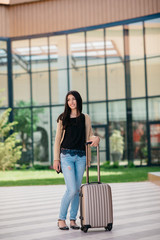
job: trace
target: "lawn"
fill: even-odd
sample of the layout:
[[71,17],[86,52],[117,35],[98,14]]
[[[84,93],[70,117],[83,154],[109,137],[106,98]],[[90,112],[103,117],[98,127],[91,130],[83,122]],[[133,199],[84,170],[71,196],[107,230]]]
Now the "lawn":
[[[4,171],[0,171],[0,186],[16,186],[37,185],[49,185],[64,184],[63,174],[58,174],[53,170],[31,170],[27,169],[29,170],[20,170]],[[160,166],[158,167],[145,167],[125,168],[109,169],[105,169],[101,168],[101,182],[108,183],[129,182],[147,181],[148,179],[148,172],[151,172],[160,171]],[[97,172],[95,168],[91,168],[89,173],[90,177],[90,181],[97,181]],[[85,183],[86,178],[86,174],[84,174],[83,183]]]

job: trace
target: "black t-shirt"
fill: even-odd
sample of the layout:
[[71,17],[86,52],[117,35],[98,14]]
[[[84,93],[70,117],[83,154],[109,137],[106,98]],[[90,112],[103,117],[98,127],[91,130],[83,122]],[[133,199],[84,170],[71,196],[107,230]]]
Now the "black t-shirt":
[[70,118],[69,124],[66,128],[65,135],[61,145],[61,148],[69,149],[84,150],[85,150],[85,118],[84,114],[81,114],[81,115],[75,118]]

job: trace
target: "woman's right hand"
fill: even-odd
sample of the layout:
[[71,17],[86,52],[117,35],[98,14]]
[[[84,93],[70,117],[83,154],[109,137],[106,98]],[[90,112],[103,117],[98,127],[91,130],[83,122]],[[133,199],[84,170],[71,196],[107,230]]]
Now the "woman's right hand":
[[60,162],[60,160],[54,160],[53,166],[53,170],[54,169],[58,172],[59,172],[61,167]]

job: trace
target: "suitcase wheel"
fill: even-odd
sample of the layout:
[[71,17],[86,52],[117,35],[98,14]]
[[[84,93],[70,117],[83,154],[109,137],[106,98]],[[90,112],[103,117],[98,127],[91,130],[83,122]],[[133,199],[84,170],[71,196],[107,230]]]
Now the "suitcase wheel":
[[83,232],[87,233],[88,229],[88,227],[84,226],[82,226],[81,229]]
[[106,226],[108,227],[105,227],[106,232],[107,231],[111,231],[112,229],[112,223],[110,223]]

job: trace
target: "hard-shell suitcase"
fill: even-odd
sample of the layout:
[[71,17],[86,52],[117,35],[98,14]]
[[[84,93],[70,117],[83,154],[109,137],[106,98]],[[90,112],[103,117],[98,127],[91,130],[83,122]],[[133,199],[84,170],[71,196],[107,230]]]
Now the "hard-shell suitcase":
[[111,188],[108,184],[102,183],[100,181],[100,168],[99,149],[99,145],[97,148],[97,160],[98,178],[98,182],[93,182],[89,183],[89,179],[88,158],[88,145],[92,142],[88,142],[86,145],[86,181],[87,183],[82,185],[80,189],[80,209],[81,229],[82,231],[87,232],[89,227],[90,228],[97,228],[104,227],[106,230],[111,231],[113,223],[113,217],[112,198]]

